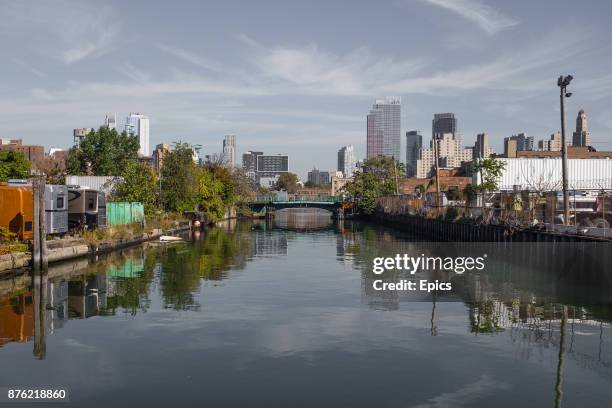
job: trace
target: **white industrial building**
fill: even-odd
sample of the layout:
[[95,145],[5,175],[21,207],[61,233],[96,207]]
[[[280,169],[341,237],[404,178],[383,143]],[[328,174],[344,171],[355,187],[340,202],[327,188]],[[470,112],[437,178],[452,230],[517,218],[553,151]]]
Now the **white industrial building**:
[[[500,191],[520,190],[525,191],[562,191],[562,169],[561,158],[501,158],[497,160],[507,163],[497,183]],[[612,190],[612,159],[568,159],[568,189],[573,190]],[[480,176],[477,172],[473,176],[474,184],[478,184]]]

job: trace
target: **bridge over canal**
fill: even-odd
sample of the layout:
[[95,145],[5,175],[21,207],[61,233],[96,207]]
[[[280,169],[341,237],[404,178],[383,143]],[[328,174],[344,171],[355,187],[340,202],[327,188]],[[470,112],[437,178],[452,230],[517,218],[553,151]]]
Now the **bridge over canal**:
[[284,196],[280,195],[262,196],[258,196],[248,204],[253,213],[257,213],[269,215],[278,210],[294,208],[315,208],[327,210],[336,215],[341,212],[343,200],[338,196],[304,196],[288,194]]

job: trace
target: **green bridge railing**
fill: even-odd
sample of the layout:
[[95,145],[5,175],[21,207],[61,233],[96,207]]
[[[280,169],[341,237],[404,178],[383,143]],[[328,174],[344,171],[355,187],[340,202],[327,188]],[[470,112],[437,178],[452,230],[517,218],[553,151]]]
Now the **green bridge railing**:
[[252,203],[256,204],[271,203],[273,204],[278,203],[299,203],[303,202],[316,203],[335,204],[340,203],[344,200],[339,196],[324,195],[326,196],[305,196],[294,194],[288,194],[286,195],[258,195]]

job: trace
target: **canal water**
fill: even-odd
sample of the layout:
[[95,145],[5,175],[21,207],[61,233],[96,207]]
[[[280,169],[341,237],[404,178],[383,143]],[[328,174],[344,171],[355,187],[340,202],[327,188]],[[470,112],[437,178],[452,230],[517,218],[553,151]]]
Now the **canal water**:
[[[93,260],[83,259],[51,267],[47,276],[17,275],[0,280],[0,389],[67,389],[71,406],[104,407],[157,407],[180,406],[242,407],[560,407],[605,407],[612,401],[612,284],[604,260],[610,248],[595,246],[553,247],[549,244],[493,245],[428,243],[408,234],[369,224],[347,221],[331,223],[328,216],[310,211],[279,211],[273,224],[262,221],[229,222],[187,237],[184,243],[152,244]],[[487,254],[487,268],[476,273],[434,272],[422,277],[452,282],[453,291],[426,292],[376,291],[374,281],[398,281],[411,276],[398,271],[377,275],[372,272],[373,258],[405,254]],[[46,406],[27,402],[18,406]]]

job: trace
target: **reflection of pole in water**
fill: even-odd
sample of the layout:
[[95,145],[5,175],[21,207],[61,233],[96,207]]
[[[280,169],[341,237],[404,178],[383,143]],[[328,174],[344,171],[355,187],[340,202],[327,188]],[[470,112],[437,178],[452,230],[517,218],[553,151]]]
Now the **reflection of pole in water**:
[[564,355],[565,351],[565,328],[568,316],[568,307],[564,305],[562,309],[562,315],[560,329],[559,351],[558,356],[557,374],[555,390],[556,394],[555,401],[555,408],[559,408],[561,407],[563,391],[562,392],[563,376]]
[[599,348],[598,361],[602,362],[601,361],[602,348],[603,336],[603,321],[600,321],[600,329],[599,344]]
[[33,276],[34,308],[34,344],[33,353],[36,359],[43,360],[46,356],[46,338],[45,340],[46,331],[45,322],[46,324],[45,313],[47,302],[48,274],[46,270],[35,272]]
[[436,294],[434,291],[433,293],[432,309],[431,320],[431,336],[437,336],[437,325],[435,324],[436,318]]

